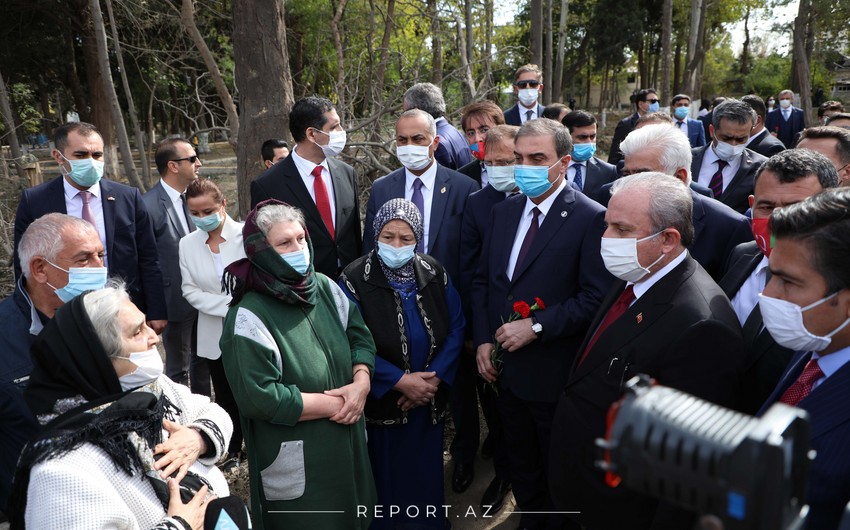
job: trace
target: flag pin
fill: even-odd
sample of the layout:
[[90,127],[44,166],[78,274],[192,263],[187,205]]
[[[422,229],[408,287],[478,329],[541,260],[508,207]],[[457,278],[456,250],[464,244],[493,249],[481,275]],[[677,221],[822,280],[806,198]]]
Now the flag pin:
[[638,324],[642,323],[643,317],[642,313],[639,313],[636,317],[636,321]]
[[440,191],[441,194],[445,194],[447,189],[444,185]]

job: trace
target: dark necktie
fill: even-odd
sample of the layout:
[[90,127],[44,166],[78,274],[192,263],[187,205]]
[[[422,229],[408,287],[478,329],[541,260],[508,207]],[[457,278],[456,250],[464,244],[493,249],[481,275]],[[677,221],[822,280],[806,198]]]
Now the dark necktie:
[[[414,190],[410,201],[419,209],[423,219],[423,224],[425,219],[424,204],[424,198],[422,192],[423,183],[420,178],[417,177],[413,183]],[[416,248],[417,252],[424,252],[424,246],[423,241],[420,240],[417,244]]]
[[722,193],[723,189],[723,170],[728,164],[728,162],[721,160],[717,160],[718,168],[717,172],[713,175],[710,181],[709,186],[713,193],[715,199],[719,199]]
[[582,167],[582,166],[579,162],[572,165],[575,171],[574,180],[575,187],[576,185],[580,191],[583,191]]
[[791,406],[795,406],[810,394],[814,383],[825,375],[820,368],[816,359],[812,358],[808,362],[797,380],[784,392],[779,401]]
[[611,307],[589,342],[582,355],[579,361],[579,365],[584,361],[588,354],[604,331],[608,327],[620,317],[624,314],[631,304],[636,298],[634,294],[633,285],[629,284]]
[[311,173],[314,177],[314,194],[316,206],[332,240],[335,239],[335,233],[329,198],[326,186],[322,177],[322,165],[317,165]]
[[514,269],[514,274],[518,271],[523,263],[526,256],[539,229],[539,217],[540,211],[536,206],[532,210],[532,220],[521,245],[520,249]]
[[81,215],[82,219],[97,227],[92,210],[90,206],[90,195],[91,195],[89,191],[81,191],[77,194],[81,197],[82,203],[82,210]]
[[534,111],[532,110],[528,110],[526,113],[526,121],[533,119],[534,113]]
[[187,207],[187,204],[185,192],[180,194],[181,203],[182,205],[183,215],[186,221],[186,224],[189,232],[193,232],[196,228],[194,224],[191,220],[191,217]]

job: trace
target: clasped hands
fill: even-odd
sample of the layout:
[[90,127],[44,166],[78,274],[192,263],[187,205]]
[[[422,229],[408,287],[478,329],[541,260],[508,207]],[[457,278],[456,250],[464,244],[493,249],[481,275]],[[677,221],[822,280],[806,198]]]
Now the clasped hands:
[[419,372],[405,373],[393,387],[396,390],[402,393],[402,395],[397,402],[402,411],[408,411],[416,407],[424,405],[430,402],[436,394],[441,380],[434,371],[430,372]]
[[356,380],[350,384],[335,389],[324,391],[325,395],[342,398],[343,402],[341,408],[328,419],[341,424],[348,425],[356,423],[360,418],[363,412],[365,405],[367,396],[370,390],[369,378],[362,378],[366,382],[359,382]]

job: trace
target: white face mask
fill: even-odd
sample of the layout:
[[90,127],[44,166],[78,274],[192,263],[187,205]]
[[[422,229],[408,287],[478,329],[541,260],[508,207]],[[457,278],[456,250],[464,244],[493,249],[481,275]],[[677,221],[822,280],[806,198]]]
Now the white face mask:
[[742,154],[746,147],[746,142],[739,144],[733,146],[733,145],[717,140],[714,150],[718,158],[727,162],[730,162]]
[[163,372],[163,361],[155,345],[149,350],[142,352],[135,352],[130,354],[128,360],[137,366],[136,370],[130,373],[119,377],[119,381],[123,390],[128,390],[149,384],[158,378]]
[[650,269],[664,257],[663,253],[653,263],[646,267],[641,266],[638,259],[637,243],[653,238],[663,232],[659,232],[640,239],[632,238],[609,238],[603,237],[601,243],[601,254],[606,269],[613,275],[622,280],[633,283],[638,282],[651,272]]
[[403,146],[397,146],[397,157],[404,167],[410,170],[416,171],[424,169],[428,167],[432,160],[429,150],[430,146],[408,145]]
[[329,142],[325,145],[315,144],[320,147],[325,157],[330,158],[338,156],[342,151],[346,145],[347,137],[346,131],[334,131],[327,133],[318,129],[313,129],[320,133],[329,136]]
[[513,190],[516,186],[514,175],[514,166],[498,166],[486,165],[489,184],[498,191],[507,193]]
[[527,88],[525,89],[520,89],[518,92],[518,98],[522,105],[526,107],[531,107],[537,102],[539,94],[539,88]]
[[831,342],[831,337],[840,331],[850,323],[850,317],[846,320],[833,331],[824,336],[817,336],[808,331],[804,325],[802,313],[819,305],[836,296],[837,292],[802,308],[791,302],[759,294],[759,306],[765,326],[777,344],[795,351],[808,351],[819,352],[828,347]]
[[780,107],[783,109],[787,109],[791,107],[791,100],[787,99],[781,99],[779,103],[780,103]]

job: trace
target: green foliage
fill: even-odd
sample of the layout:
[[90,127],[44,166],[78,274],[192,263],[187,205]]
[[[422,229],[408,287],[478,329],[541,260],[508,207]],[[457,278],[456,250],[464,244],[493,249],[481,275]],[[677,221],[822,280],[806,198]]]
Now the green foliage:
[[781,56],[775,53],[764,57],[752,57],[750,73],[744,77],[744,92],[756,94],[764,98],[770,95],[776,95],[780,91],[788,87],[791,73],[791,58],[787,56]]
[[11,92],[11,102],[13,106],[17,111],[17,116],[19,131],[25,134],[31,134],[40,132],[41,124],[42,114],[38,107],[37,96],[30,85],[22,83],[15,83],[9,87]]

